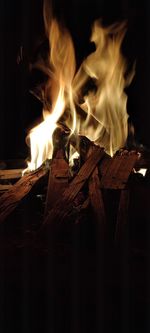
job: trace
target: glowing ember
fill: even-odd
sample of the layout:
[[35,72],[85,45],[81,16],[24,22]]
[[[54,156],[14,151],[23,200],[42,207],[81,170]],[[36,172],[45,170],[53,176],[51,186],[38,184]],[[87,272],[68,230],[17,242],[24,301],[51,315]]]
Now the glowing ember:
[[[134,74],[134,71],[125,79],[127,68],[126,62],[121,52],[121,46],[125,33],[125,24],[114,25],[104,29],[98,20],[94,24],[91,39],[95,44],[96,50],[85,59],[77,73],[75,75],[75,54],[72,40],[69,32],[65,29],[54,19],[50,19],[45,11],[44,14],[46,32],[49,40],[50,52],[47,66],[42,63],[37,65],[46,72],[49,77],[44,93],[46,99],[51,101],[52,107],[50,111],[43,110],[44,121],[40,124],[31,130],[29,134],[31,150],[31,160],[28,166],[31,171],[40,166],[46,159],[52,157],[53,150],[52,135],[58,124],[60,118],[63,116],[63,121],[70,130],[76,134],[79,133],[86,136],[91,140],[105,148],[106,152],[112,155],[125,144],[127,136],[127,122],[128,116],[126,108],[127,100],[127,96],[124,91],[125,87],[130,84]],[[89,79],[93,80],[95,89],[88,91],[84,96],[82,92],[84,85],[88,84]],[[80,107],[85,115],[84,117],[78,114],[77,107]],[[81,104],[81,97],[84,102]]]

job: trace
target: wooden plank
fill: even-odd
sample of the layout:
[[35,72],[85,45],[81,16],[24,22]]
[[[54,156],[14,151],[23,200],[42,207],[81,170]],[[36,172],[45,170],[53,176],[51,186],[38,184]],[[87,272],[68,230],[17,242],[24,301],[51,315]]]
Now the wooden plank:
[[102,194],[100,187],[100,183],[98,171],[98,167],[96,167],[91,176],[89,180],[89,195],[91,203],[91,205],[94,215],[94,217],[96,221],[100,226],[100,231],[103,239],[106,232],[106,218],[105,211]]
[[137,153],[129,153],[129,154],[122,156],[122,161],[120,167],[118,171],[118,174],[116,179],[114,179],[114,189],[123,189],[125,188],[129,177],[131,172],[132,172],[134,166],[139,157]]
[[45,216],[59,198],[61,198],[61,196],[64,191],[68,185],[69,175],[69,165],[67,151],[68,153],[68,135],[70,134],[61,127],[57,127],[53,134],[53,147],[54,147],[49,176],[47,192],[45,210]]
[[22,175],[23,169],[10,169],[6,170],[0,170],[0,180],[3,179],[17,179],[22,177]]
[[13,185],[11,184],[0,184],[0,191],[6,191],[10,189]]
[[112,162],[112,158],[108,155],[105,155],[101,162],[100,162],[98,166],[100,178],[104,177],[108,171],[109,168]]
[[77,175],[73,180],[68,189],[65,191],[64,196],[65,200],[66,198],[69,199],[71,201],[74,199],[85,183],[95,168],[98,162],[100,161],[104,154],[105,154],[103,149],[95,146],[94,149],[94,150],[87,160],[81,168]]
[[121,155],[116,155],[112,160],[109,167],[106,172],[107,173],[103,175],[101,181],[101,187],[107,189],[121,189],[125,188],[126,185],[131,172],[135,164],[139,158],[139,157],[138,153],[134,152],[135,153],[129,153]]
[[57,199],[57,201],[49,213],[44,221],[44,225],[46,224],[50,224],[55,221],[55,222],[60,223],[67,217],[72,208],[72,205],[73,201],[79,192],[81,190],[95,168],[97,164],[102,158],[105,155],[104,150],[96,146],[95,146],[93,151],[76,176],[73,180],[69,185],[67,189],[63,193],[61,201]]
[[110,164],[108,168],[106,168],[106,170],[103,175],[101,179],[101,188],[111,188],[113,183],[113,179],[116,179],[117,177],[118,171],[121,164],[122,156],[120,155],[115,155],[112,159]]
[[40,168],[35,171],[25,175],[18,181],[5,193],[0,197],[0,223],[2,223],[13,210],[18,206],[20,202],[31,190],[33,186],[37,183],[39,179],[45,175],[48,171],[49,170],[43,164]]
[[[48,212],[53,206],[58,199],[61,198],[62,194],[67,187],[68,186],[69,174],[69,165],[65,159],[61,158],[59,153],[52,161],[51,164],[51,171],[49,174],[48,186],[47,193],[45,209],[45,217]],[[57,157],[58,155],[58,159]]]

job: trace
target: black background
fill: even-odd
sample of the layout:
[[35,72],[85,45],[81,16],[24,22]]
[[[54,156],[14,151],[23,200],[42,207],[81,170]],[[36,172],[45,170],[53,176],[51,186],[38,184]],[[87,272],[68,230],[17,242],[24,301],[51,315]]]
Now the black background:
[[[27,152],[25,142],[25,137],[28,129],[34,120],[38,118],[41,114],[41,106],[28,92],[30,87],[31,75],[28,70],[29,63],[33,60],[40,43],[45,40],[42,12],[43,0],[28,0],[20,1],[0,0],[0,45],[1,47],[0,56],[0,158],[2,159],[26,157]],[[149,58],[150,40],[149,36],[150,32],[149,21],[150,17],[149,1],[122,0],[118,1],[113,1],[91,0],[87,1],[72,0],[68,2],[67,0],[53,0],[56,17],[62,18],[71,33],[74,41],[76,53],[77,63],[79,65],[84,57],[90,52],[90,45],[89,40],[92,22],[97,18],[102,18],[103,22],[107,24],[126,19],[128,23],[128,30],[123,45],[123,51],[128,60],[129,65],[133,64],[135,59],[137,63],[136,72],[136,76],[128,91],[128,111],[135,126],[136,140],[146,146],[150,146],[150,114],[149,109],[150,63]],[[23,60],[18,66],[17,58],[21,45],[23,48]]]

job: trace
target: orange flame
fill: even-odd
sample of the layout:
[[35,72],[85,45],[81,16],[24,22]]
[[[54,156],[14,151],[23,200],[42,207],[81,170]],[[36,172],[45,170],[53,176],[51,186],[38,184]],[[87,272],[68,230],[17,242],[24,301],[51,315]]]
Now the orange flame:
[[[44,160],[52,157],[53,150],[52,135],[57,126],[60,117],[65,114],[65,124],[72,132],[79,133],[86,136],[91,140],[104,147],[107,152],[112,155],[121,147],[124,146],[127,136],[127,122],[128,116],[126,108],[127,100],[127,96],[124,91],[125,87],[130,84],[134,74],[134,70],[125,80],[125,76],[127,69],[127,64],[121,52],[121,46],[125,33],[125,24],[115,25],[105,28],[97,21],[94,24],[91,39],[95,44],[96,50],[85,59],[75,76],[76,63],[75,62],[75,55],[73,43],[69,32],[54,19],[50,19],[46,12],[44,12],[45,26],[49,42],[50,50],[47,68],[44,64],[38,65],[49,74],[49,79],[45,88],[45,99],[51,102],[52,106],[51,111],[43,110],[44,121],[40,124],[31,130],[29,134],[31,147],[31,161],[28,169],[33,170],[40,166]],[[89,78],[94,80],[96,91],[91,91],[82,97],[85,102],[80,105],[78,96],[81,94],[82,87],[88,82]],[[85,115],[84,120],[82,116],[77,114],[77,104]]]
[[[88,115],[85,124],[81,123],[81,133],[85,127],[86,136],[104,147],[107,152],[112,156],[120,147],[124,146],[127,136],[127,132],[128,128],[127,123],[128,116],[126,108],[127,100],[127,96],[124,91],[125,87],[130,84],[134,74],[134,70],[125,80],[125,76],[127,68],[126,62],[121,52],[121,45],[125,32],[125,24],[123,23],[119,25],[113,25],[107,28],[103,28],[97,20],[94,24],[92,34],[91,41],[95,42],[96,51],[88,56],[82,65],[82,75],[81,74],[81,68],[77,78],[80,82],[80,76],[83,77],[83,71],[85,78],[85,73],[94,80],[97,88],[96,93],[90,93],[84,98],[86,102],[80,106],[82,107]],[[95,124],[92,120],[91,116],[96,119]]]
[[40,166],[46,159],[50,159],[52,156],[53,147],[52,142],[52,137],[53,133],[57,126],[57,121],[63,112],[65,104],[64,105],[64,100],[63,98],[64,92],[63,88],[61,88],[57,99],[56,104],[51,115],[49,112],[43,111],[43,113],[44,121],[40,124],[32,129],[30,133],[31,157],[32,157],[31,162],[27,163],[30,170],[34,170]]
[[52,104],[51,113],[47,110],[43,110],[43,115],[44,121],[40,124],[32,129],[29,134],[30,143],[31,151],[31,160],[28,164],[28,169],[33,170],[39,167],[47,158],[49,159],[52,157],[53,149],[52,137],[53,133],[57,126],[57,122],[64,112],[66,104],[66,97],[67,99],[72,113],[70,113],[66,122],[70,121],[69,122],[70,127],[73,132],[75,129],[75,123],[76,115],[72,91],[72,81],[74,76],[75,70],[75,55],[72,41],[70,36],[68,32],[60,27],[56,20],[53,19],[51,23],[48,37],[49,37],[50,50],[49,59],[49,68],[51,68],[50,73],[48,72],[50,76],[47,85],[46,94],[45,98],[51,100]]

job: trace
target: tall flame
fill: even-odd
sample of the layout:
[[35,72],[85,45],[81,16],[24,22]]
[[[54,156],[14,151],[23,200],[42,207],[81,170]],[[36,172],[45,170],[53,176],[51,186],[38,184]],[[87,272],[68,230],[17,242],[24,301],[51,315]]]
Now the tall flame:
[[[81,68],[78,74],[78,81],[82,75],[85,79],[86,75],[94,80],[96,87],[96,92],[91,92],[87,94],[84,99],[86,101],[81,106],[87,113],[86,123],[81,122],[81,132],[85,131],[85,135],[105,148],[108,153],[112,155],[121,147],[124,146],[127,136],[127,132],[128,128],[127,123],[128,116],[126,108],[127,102],[127,96],[123,89],[130,84],[134,74],[134,70],[125,80],[125,76],[127,69],[126,61],[121,53],[121,46],[125,33],[125,24],[116,25],[116,24],[106,28],[103,28],[97,20],[93,26],[91,41],[95,43],[96,51],[89,55],[82,65],[82,74],[81,74]],[[93,118],[96,120],[94,123]]]
[[49,74],[49,79],[45,91],[45,99],[50,100],[52,105],[51,110],[47,110],[43,109],[43,115],[44,121],[40,124],[32,129],[29,134],[30,143],[31,151],[31,162],[28,163],[28,168],[31,170],[38,168],[42,163],[45,160],[52,157],[53,149],[52,135],[57,126],[57,122],[64,112],[66,103],[65,101],[67,100],[69,104],[71,112],[66,120],[70,125],[72,132],[75,128],[75,122],[76,116],[74,104],[73,100],[72,87],[72,82],[75,72],[75,55],[72,40],[67,30],[59,26],[58,22],[54,18],[50,25],[49,29],[48,34],[50,49],[49,57],[48,61],[49,61],[47,73]]
[[[60,117],[64,116],[65,125],[73,132],[82,134],[104,147],[107,152],[112,155],[121,147],[124,145],[127,137],[127,122],[128,116],[126,108],[127,100],[127,96],[124,91],[125,87],[130,84],[135,71],[125,78],[127,69],[127,64],[121,52],[121,46],[125,33],[125,24],[116,24],[109,27],[105,28],[97,21],[94,23],[92,32],[91,41],[95,43],[96,50],[85,59],[75,76],[76,68],[74,46],[69,32],[57,22],[53,17],[51,20],[45,7],[44,15],[46,32],[49,41],[50,51],[47,65],[41,66],[42,69],[46,71],[49,76],[48,82],[45,87],[45,99],[51,102],[51,110],[43,110],[43,122],[31,130],[29,134],[31,147],[31,161],[28,167],[33,170],[41,165],[44,160],[52,157],[53,150],[52,135],[58,124]],[[96,89],[88,91],[86,94],[82,94],[83,88],[88,83],[89,79],[93,80]],[[85,101],[81,104],[79,100],[79,95]],[[78,107],[84,114],[83,118],[80,111],[78,115]]]
[[59,90],[59,94],[55,105],[53,109],[53,112],[50,114],[44,110],[43,109],[43,113],[44,121],[40,124],[31,130],[30,134],[31,152],[31,158],[32,156],[31,162],[29,162],[28,166],[30,170],[34,170],[40,166],[46,159],[50,159],[52,156],[53,147],[52,142],[52,137],[53,133],[57,126],[57,121],[61,115],[64,109],[65,104],[63,99],[64,91],[63,87]]

